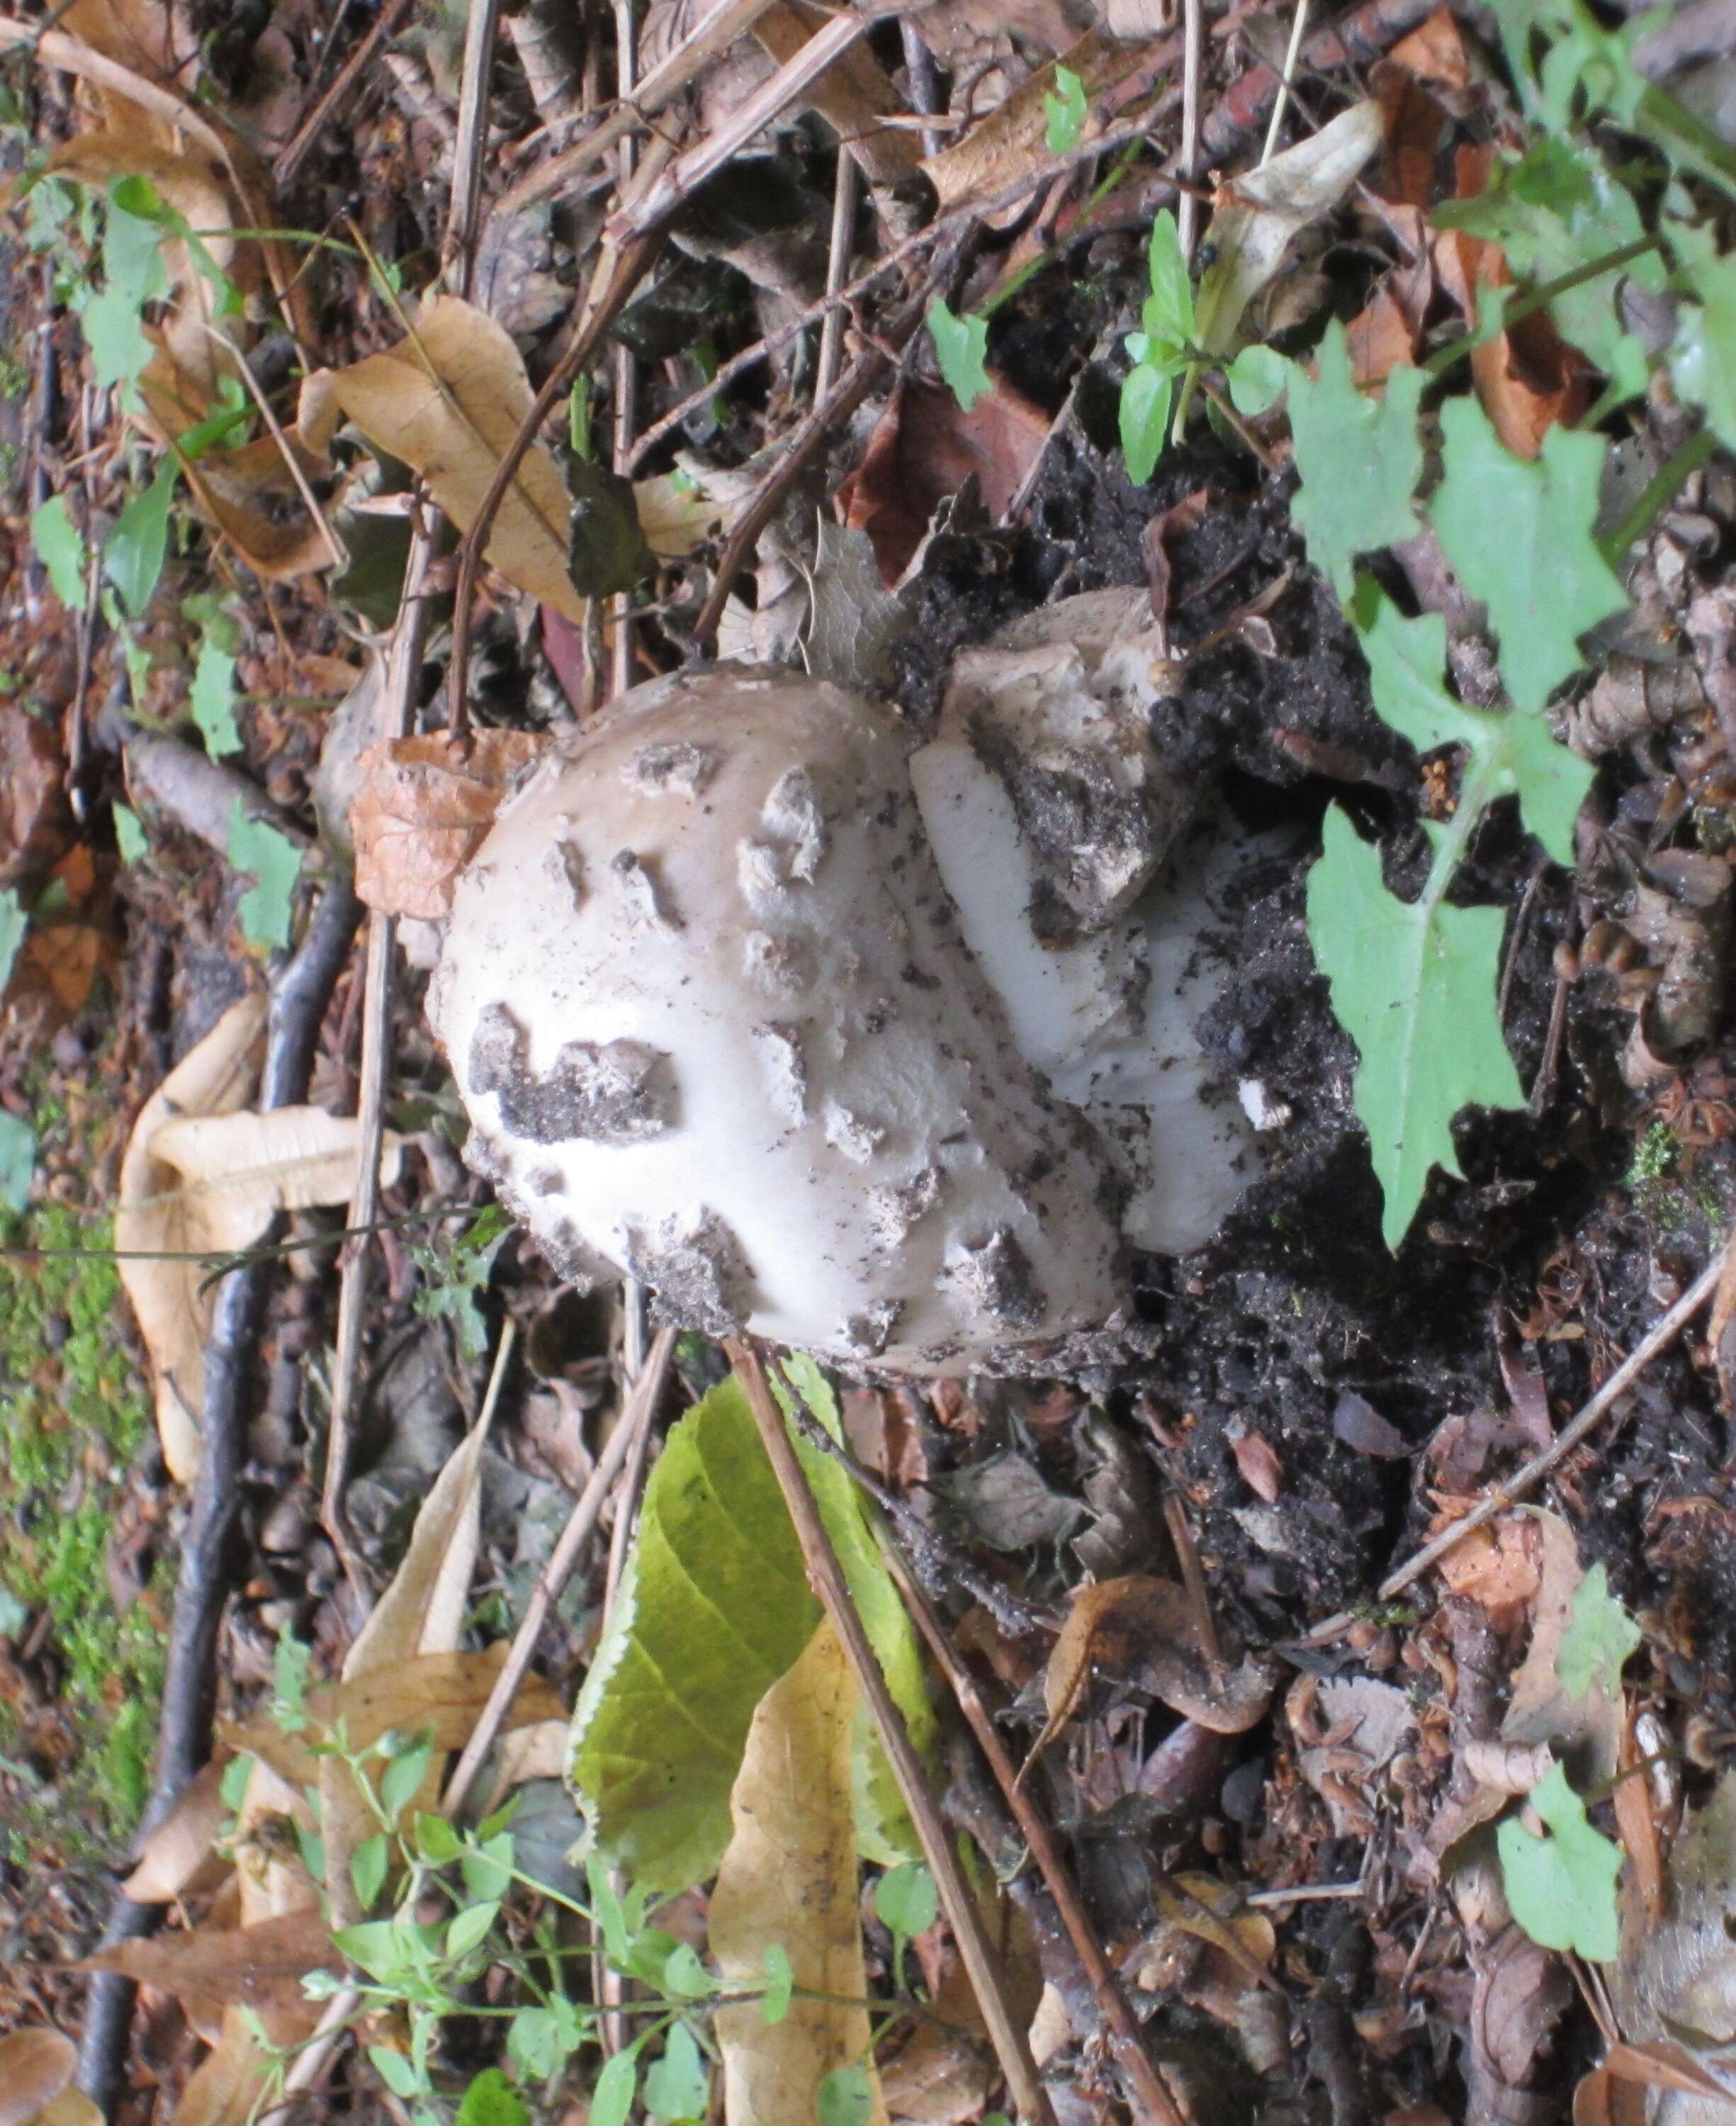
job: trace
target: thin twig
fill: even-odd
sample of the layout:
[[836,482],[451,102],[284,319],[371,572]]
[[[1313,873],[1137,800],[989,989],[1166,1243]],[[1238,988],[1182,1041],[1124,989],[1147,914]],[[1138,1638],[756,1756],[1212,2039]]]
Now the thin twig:
[[449,215],[443,248],[449,278],[457,295],[468,300],[471,291],[480,214],[481,184],[487,135],[490,78],[498,26],[501,0],[469,0],[465,46]]
[[[1196,177],[1201,125],[1201,79],[1203,51],[1203,0],[1184,0],[1183,87],[1180,171],[1191,183]],[[1178,204],[1177,232],[1183,257],[1192,262],[1198,229],[1199,202],[1191,188],[1182,191]]]
[[[616,345],[614,359],[613,470],[625,477],[636,431],[639,366],[632,349],[623,342]],[[616,696],[627,692],[633,684],[635,630],[631,590],[620,593],[612,602],[613,635],[611,692]],[[632,0],[616,0],[615,7],[619,96],[624,102],[630,100],[636,75],[636,32]],[[618,200],[624,204],[630,196],[636,163],[634,140],[630,134],[622,139],[618,150]]]
[[[1734,1243],[1728,1241],[1691,1287],[1660,1317],[1628,1356],[1547,1448],[1532,1457],[1510,1480],[1490,1488],[1468,1514],[1451,1524],[1380,1584],[1379,1599],[1387,1602],[1411,1585],[1464,1538],[1531,1491],[1587,1436],[1611,1406],[1714,1295]],[[1331,1618],[1309,1633],[1301,1645],[1319,1644],[1338,1636],[1356,1620],[1347,1613]]]
[[906,1558],[882,1524],[876,1527],[883,1552],[906,1601],[979,1746],[1059,1915],[1093,1992],[1135,2114],[1143,2126],[1181,2126],[1179,2114],[1147,2054],[1141,2033],[1119,1978],[1086,1911],[1059,1845],[1020,1779],[973,1675],[955,1654],[938,1614],[911,1572]]
[[1309,16],[1309,0],[1296,0],[1295,9],[1279,86],[1261,157],[1262,165],[1270,161],[1276,149]]
[[1011,2010],[994,1956],[918,1757],[856,1609],[789,1432],[778,1412],[757,1353],[740,1338],[731,1338],[724,1347],[745,1393],[802,1547],[810,1581],[833,1625],[870,1713],[915,1827],[1013,2102],[1022,2120],[1054,2126],[1054,2114],[1033,2062],[1022,2024]]
[[248,390],[286,466],[303,503],[323,537],[335,567],[341,571],[350,566],[350,556],[328,520],[266,393],[261,386],[243,349],[207,324],[202,326],[208,338],[234,360]]
[[532,1592],[504,1665],[441,1797],[442,1812],[452,1818],[461,1808],[533,1657],[548,1613],[566,1583],[597,1524],[607,1495],[632,1449],[637,1434],[649,1424],[665,1385],[673,1354],[675,1331],[659,1330],[641,1374]]
[[[142,1820],[141,1839],[165,1821],[210,1754],[216,1689],[216,1653],[223,1613],[234,1576],[233,1531],[241,1499],[254,1360],[271,1272],[269,1264],[252,1263],[229,1273],[219,1289],[204,1360],[200,1467],[182,1541],[152,1792]],[[260,1105],[267,1112],[304,1099],[325,1009],[350,950],[361,909],[346,883],[333,883],[312,915],[303,943],[273,984]],[[78,2085],[108,2116],[120,2098],[136,1987],[119,1973],[104,1972],[91,1981],[81,2037]],[[117,1895],[101,1943],[108,1948],[153,1930],[165,1909]]]
[[829,306],[825,309],[814,384],[814,398],[823,399],[829,393],[836,379],[842,343],[844,311],[837,300],[847,281],[860,198],[861,173],[854,158],[841,154],[836,163],[826,293]]
[[388,38],[394,35],[412,5],[412,0],[386,0],[374,23],[370,25],[331,83],[301,122],[293,137],[272,163],[271,173],[274,188],[281,193],[290,188],[309,149],[326,133],[337,111]]
[[[932,118],[939,109],[938,79],[933,55],[908,14],[900,17],[900,32],[913,108],[923,117]],[[944,144],[941,133],[932,126],[924,126],[921,135],[925,158],[937,154]]]

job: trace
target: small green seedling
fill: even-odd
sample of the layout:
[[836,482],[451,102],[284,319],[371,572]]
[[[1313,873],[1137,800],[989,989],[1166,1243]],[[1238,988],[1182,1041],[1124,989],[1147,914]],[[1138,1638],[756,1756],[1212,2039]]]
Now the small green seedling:
[[1556,1675],[1569,1698],[1577,1702],[1596,1687],[1611,1699],[1620,1693],[1622,1669],[1642,1642],[1639,1628],[1608,1589],[1606,1569],[1600,1561],[1584,1576],[1575,1591],[1572,1605],[1572,1621],[1560,1643],[1556,1661]]
[[1540,1836],[1517,1818],[1503,1821],[1498,1829],[1498,1845],[1507,1901],[1520,1926],[1542,1947],[1573,1952],[1592,1961],[1612,1962],[1620,1954],[1620,1942],[1616,1887],[1622,1863],[1621,1850],[1590,1825],[1583,1802],[1573,1791],[1558,1763],[1532,1790],[1527,1802],[1552,1835]]
[[1174,215],[1166,209],[1155,218],[1149,254],[1149,293],[1142,308],[1140,331],[1127,336],[1125,345],[1134,363],[1122,386],[1119,414],[1120,436],[1130,477],[1139,484],[1150,479],[1164,446],[1177,380],[1190,366],[1195,322],[1193,293]]
[[1051,154],[1066,154],[1077,145],[1083,134],[1087,108],[1083,85],[1079,75],[1059,63],[1054,69],[1055,92],[1045,94],[1045,145]]
[[968,413],[978,400],[993,389],[984,364],[988,328],[987,318],[975,315],[956,316],[943,300],[936,298],[927,313],[927,324],[941,374],[961,409]]

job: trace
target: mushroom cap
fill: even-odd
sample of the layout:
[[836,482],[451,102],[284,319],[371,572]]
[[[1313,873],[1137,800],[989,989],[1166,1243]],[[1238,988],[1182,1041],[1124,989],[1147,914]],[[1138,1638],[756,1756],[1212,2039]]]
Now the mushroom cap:
[[473,1158],[566,1274],[627,1273],[649,1286],[658,1317],[715,1334],[744,1328],[785,1344],[892,1371],[934,1372],[1005,1362],[1015,1350],[1109,1323],[1119,1304],[1119,1240],[1102,1146],[1018,1054],[1003,1010],[963,943],[918,813],[897,724],[858,697],[785,671],[718,664],[637,687],[601,723],[554,750],[506,806],[460,885],[428,1006],[473,1122]]

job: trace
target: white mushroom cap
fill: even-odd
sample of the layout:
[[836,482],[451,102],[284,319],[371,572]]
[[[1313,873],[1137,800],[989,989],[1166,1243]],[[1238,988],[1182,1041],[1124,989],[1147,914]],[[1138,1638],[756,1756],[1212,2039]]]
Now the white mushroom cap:
[[784,672],[718,665],[634,688],[600,725],[550,756],[505,807],[460,886],[428,1006],[473,1121],[477,1161],[566,1273],[632,1273],[650,1287],[660,1316],[715,1334],[740,1328],[833,1358],[916,1372],[993,1364],[1018,1347],[1105,1325],[1121,1298],[1102,1150],[1017,1053],[1002,1009],[963,945],[917,810],[899,732],[885,716],[842,691]]

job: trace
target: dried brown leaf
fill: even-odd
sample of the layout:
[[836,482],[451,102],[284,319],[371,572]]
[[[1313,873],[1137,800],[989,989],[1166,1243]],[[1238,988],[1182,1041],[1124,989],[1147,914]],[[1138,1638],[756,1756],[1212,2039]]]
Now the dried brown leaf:
[[215,1759],[201,1769],[181,1794],[171,1812],[145,1839],[137,1865],[120,1887],[123,1894],[138,1904],[170,1903],[183,1895],[213,1857],[212,1845],[229,1813],[220,1790],[225,1760]]
[[78,2065],[77,2047],[59,2031],[42,2027],[15,2030],[0,2040],[0,2126],[28,2126],[45,2106],[68,2086]]
[[269,2067],[267,2057],[251,2034],[239,2009],[224,2010],[219,2042],[189,2081],[172,2114],[170,2126],[249,2126],[259,2105]]
[[1502,1738],[1509,1743],[1553,1743],[1558,1755],[1570,1765],[1578,1791],[1604,1785],[1616,1776],[1625,1716],[1620,1698],[1594,1688],[1576,1700],[1569,1695],[1555,1672],[1563,1640],[1572,1623],[1573,1597],[1583,1576],[1573,1531],[1559,1515],[1539,1509],[1532,1516],[1539,1531],[1540,1575],[1531,1640],[1525,1660],[1514,1678],[1511,1698],[1502,1727]]
[[540,752],[543,742],[528,733],[488,729],[460,740],[442,731],[370,744],[361,756],[359,786],[350,809],[350,829],[356,848],[356,890],[365,902],[381,914],[439,920],[450,912],[453,884],[482,843],[507,792]]
[[1232,1453],[1243,1481],[1267,1505],[1274,1504],[1285,1489],[1285,1471],[1278,1455],[1262,1434],[1250,1430],[1232,1442]]
[[1034,1757],[1071,1717],[1095,1669],[1150,1691],[1163,1703],[1214,1733],[1240,1733],[1254,1725],[1265,1713],[1274,1684],[1271,1670],[1254,1659],[1215,1670],[1204,1649],[1193,1604],[1180,1585],[1146,1576],[1130,1576],[1080,1588],[1050,1656],[1045,1680],[1046,1726],[1033,1751]]
[[63,758],[58,734],[52,720],[14,709],[0,719],[0,886],[16,886],[48,867],[64,842],[62,813]]
[[[534,396],[522,359],[509,334],[487,313],[454,296],[441,295],[423,307],[403,343],[336,373],[332,386],[346,413],[375,445],[408,464],[427,480],[441,508],[462,532],[474,522],[487,489],[531,409]],[[571,500],[554,458],[542,443],[534,442],[521,461],[494,519],[484,557],[507,578],[577,624],[583,624],[586,602],[574,588],[567,568]]]
[[[205,1344],[211,1315],[210,1261],[161,1258],[228,1254],[257,1245],[279,1211],[347,1202],[353,1183],[357,1124],[311,1108],[284,1108],[263,1115],[242,1112],[257,1083],[264,1014],[263,1000],[252,997],[234,1007],[166,1080],[139,1116],[123,1162],[114,1227],[120,1273],[139,1321],[155,1378],[158,1428],[171,1474],[188,1483],[197,1471]],[[389,1139],[385,1170],[395,1175],[400,1146]]]
[[310,2028],[318,2014],[302,1990],[301,1979],[316,1969],[342,1972],[343,1963],[317,1911],[304,1911],[234,1930],[205,1927],[130,1940],[97,1952],[81,1968],[116,1972],[188,2003],[197,2001],[219,2008],[248,2006],[262,2014],[300,2020]]
[[[847,1659],[829,1623],[823,1622],[795,1665],[767,1693],[756,1710],[730,1801],[734,1829],[710,1903],[710,1942],[726,1984],[755,1987],[762,1982],[766,1949],[782,1945],[800,1987],[860,2001],[867,1991],[858,1898],[860,1873],[851,1797],[852,1732],[859,1694]],[[715,2024],[724,2065],[725,2109],[729,2126],[805,2126],[814,2116],[818,2087],[827,2074],[872,2053],[866,2010],[800,1999],[781,2023],[767,2026],[757,2005],[719,2010]],[[885,2126],[887,2113],[871,2067],[873,2126]]]
[[989,115],[968,128],[952,144],[924,160],[921,166],[936,187],[943,212],[994,194],[1048,158],[1046,99],[1056,93],[1055,64],[1065,64],[1080,80],[1088,104],[1138,70],[1143,54],[1136,49],[1127,49],[1093,31],[1072,45],[1062,58],[1035,71]]

